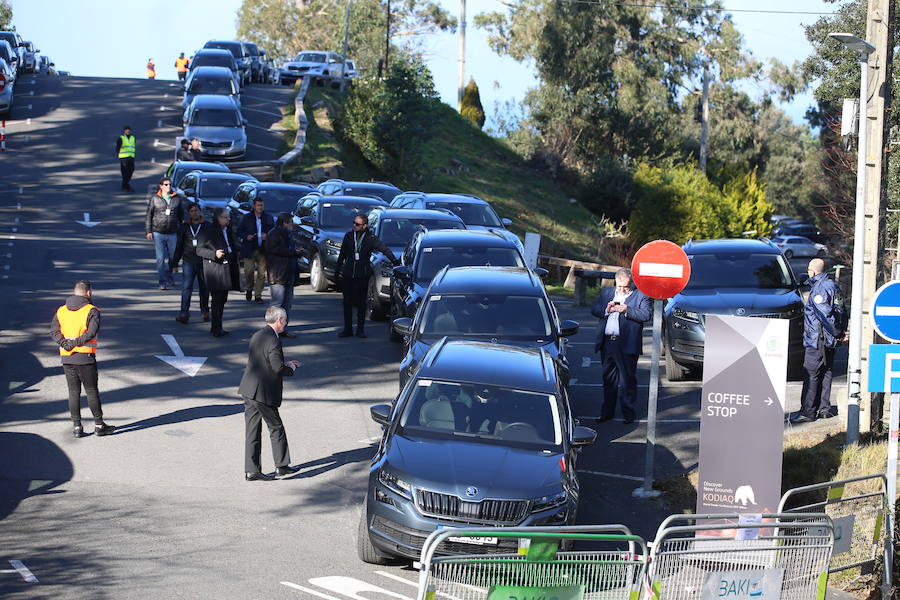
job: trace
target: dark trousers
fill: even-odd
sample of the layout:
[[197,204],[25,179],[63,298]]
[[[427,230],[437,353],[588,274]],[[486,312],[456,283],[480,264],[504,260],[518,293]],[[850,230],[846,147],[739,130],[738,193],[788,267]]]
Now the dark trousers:
[[804,365],[805,372],[801,398],[801,414],[809,418],[814,418],[820,413],[832,410],[830,402],[832,379],[832,371],[835,348],[826,348],[824,340],[819,339],[817,348],[805,348]]
[[191,300],[193,292],[194,282],[196,280],[199,290],[199,302],[201,313],[209,313],[209,292],[206,285],[202,270],[202,265],[199,264],[195,265],[187,261],[182,262],[183,275],[181,301],[181,313],[188,313],[190,308]]
[[124,188],[129,185],[135,168],[135,159],[131,156],[126,158],[120,158],[120,168],[122,179],[122,187]]
[[368,278],[345,278],[341,279],[343,297],[344,328],[348,331],[352,331],[352,317],[353,309],[357,308],[357,327],[359,331],[364,329],[367,304],[368,282]]
[[224,290],[222,291],[214,291],[210,292],[211,300],[211,332],[217,332],[223,330],[223,319],[224,307],[228,297],[228,290]]
[[185,71],[178,71],[177,76],[178,74],[178,80],[183,81],[186,79],[187,72]]
[[103,416],[98,387],[98,372],[96,363],[91,364],[77,365],[63,364],[68,389],[68,405],[72,420],[76,425],[81,425],[81,408],[80,403],[82,386],[88,399],[88,404],[95,421],[98,425],[103,423]]
[[260,459],[261,451],[261,423],[263,419],[268,427],[272,447],[273,459],[276,467],[282,467],[289,466],[290,460],[288,444],[283,424],[278,409],[244,397],[245,409],[246,439],[245,444],[245,473],[261,473]]
[[603,383],[604,397],[601,412],[601,418],[614,418],[617,403],[621,404],[622,416],[626,419],[634,419],[637,394],[637,382],[636,373],[638,358],[638,354],[626,354],[623,350],[620,340],[607,336],[602,350]]

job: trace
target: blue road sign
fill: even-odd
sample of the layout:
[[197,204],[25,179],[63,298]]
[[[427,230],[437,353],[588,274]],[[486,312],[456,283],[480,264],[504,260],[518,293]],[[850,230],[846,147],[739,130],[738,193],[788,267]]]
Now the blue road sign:
[[880,392],[900,392],[900,345],[886,344],[871,344],[869,348],[868,363],[869,367],[867,391],[871,393]]
[[900,342],[900,281],[892,281],[881,286],[874,295],[872,302],[872,317],[874,326],[878,334],[883,338],[892,342]]

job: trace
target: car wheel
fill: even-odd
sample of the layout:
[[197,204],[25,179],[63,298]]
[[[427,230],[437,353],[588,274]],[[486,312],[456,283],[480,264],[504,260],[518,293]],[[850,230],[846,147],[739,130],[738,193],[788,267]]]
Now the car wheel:
[[784,251],[784,255],[787,259],[791,259],[792,258],[794,254],[792,250],[788,249]]
[[328,282],[320,256],[317,252],[313,258],[310,269],[310,284],[313,290],[317,292],[322,292],[326,291],[328,287]]
[[820,258],[825,258],[827,253],[826,252],[824,249],[820,249],[819,251],[818,249],[817,256]]
[[666,377],[669,382],[682,381],[686,379],[689,372],[689,368],[677,363],[672,356],[671,352],[667,352],[665,357]]
[[370,319],[374,321],[383,321],[386,319],[387,315],[383,305],[378,296],[377,289],[377,283],[376,278],[374,275],[370,277],[368,289],[367,300]]
[[386,565],[391,562],[388,558],[378,553],[371,541],[368,529],[365,510],[365,508],[360,516],[357,537],[357,552],[360,559],[365,563],[379,565]]
[[395,331],[392,325],[393,321],[397,318],[399,318],[399,311],[396,309],[394,304],[392,302],[390,310],[389,336],[390,341],[395,343],[399,343],[403,341],[403,337]]

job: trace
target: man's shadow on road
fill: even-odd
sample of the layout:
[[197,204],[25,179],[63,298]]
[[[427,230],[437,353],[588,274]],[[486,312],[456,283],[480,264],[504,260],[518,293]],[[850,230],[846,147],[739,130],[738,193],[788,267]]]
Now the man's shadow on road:
[[188,422],[206,418],[226,417],[244,412],[244,403],[237,404],[220,404],[192,407],[137,421],[123,425],[117,427],[116,434],[133,432],[159,426]]
[[[340,452],[336,452],[329,456],[309,461],[300,465],[302,471],[294,476],[284,479],[298,479],[314,477],[348,464],[361,462],[371,460],[375,452],[376,446],[375,445]],[[303,469],[315,467],[308,471],[303,471]]]

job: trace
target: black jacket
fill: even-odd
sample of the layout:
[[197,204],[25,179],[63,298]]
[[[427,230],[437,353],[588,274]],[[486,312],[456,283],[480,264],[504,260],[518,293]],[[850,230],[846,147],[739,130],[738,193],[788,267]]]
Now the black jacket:
[[[203,273],[209,292],[215,292],[232,290],[240,291],[240,280],[238,260],[238,248],[237,241],[230,227],[225,229],[231,249],[231,254],[227,253],[228,248],[223,234],[223,230],[216,225],[210,224],[201,234],[196,252],[203,260]],[[220,259],[215,257],[218,249],[227,251],[225,257]]]
[[265,244],[267,278],[270,284],[295,285],[296,261],[299,254],[289,231],[283,226],[276,226],[268,232]]
[[[618,319],[620,344],[623,348],[625,354],[631,354],[638,355],[642,354],[642,335],[644,323],[652,318],[652,305],[650,299],[638,290],[633,290],[624,302],[627,309],[625,313],[620,313]],[[607,322],[609,317],[606,313],[607,304],[614,299],[616,287],[607,287],[602,289],[591,310],[592,314],[599,319],[598,331],[595,346],[595,352],[602,352],[605,345],[606,338],[605,333]]]
[[170,213],[166,216],[167,205],[166,201],[158,194],[154,194],[148,202],[145,218],[145,232],[150,233],[175,234],[178,230],[179,224],[183,222],[186,217],[184,208],[179,197],[174,195],[170,196],[168,207]]
[[[251,212],[242,216],[237,228],[237,236],[241,245],[241,249],[240,254],[241,258],[249,258],[253,256],[253,250],[259,245],[255,238],[248,241],[247,236],[257,234],[255,213]],[[268,232],[275,226],[275,219],[269,214],[264,212],[261,218],[261,231],[268,236]],[[264,241],[263,246],[266,246]]]
[[347,232],[343,239],[335,270],[336,275],[345,278],[369,278],[371,274],[371,256],[374,251],[380,252],[388,257],[392,262],[396,262],[396,258],[389,248],[376,236],[366,229],[359,243],[359,261],[355,260],[356,249],[355,232],[351,231]]
[[[88,315],[85,333],[71,343],[71,347],[82,346],[89,340],[95,339],[100,329],[100,311],[95,308],[90,311]],[[60,356],[62,364],[82,365],[96,363],[95,353],[76,353],[69,356]],[[55,312],[50,327],[50,335],[57,346],[62,347],[66,338],[61,334],[59,321]],[[67,298],[66,308],[71,311],[76,311],[86,305],[91,303],[86,297],[72,295]]]
[[193,154],[190,148],[186,149],[179,149],[177,153],[176,160],[183,161],[194,161],[195,159]]
[[[177,267],[182,259],[186,262],[190,263],[196,267],[200,267],[202,263],[202,259],[195,251],[199,246],[203,231],[210,227],[210,223],[204,222],[197,224],[193,224],[189,222],[180,223],[178,230],[178,238],[172,261],[172,266]],[[193,244],[196,239],[197,245]]]
[[248,362],[241,380],[238,392],[243,398],[257,401],[268,406],[279,407],[283,400],[283,376],[293,376],[294,370],[285,364],[280,338],[271,327],[266,325],[252,336],[249,345],[249,351]]

